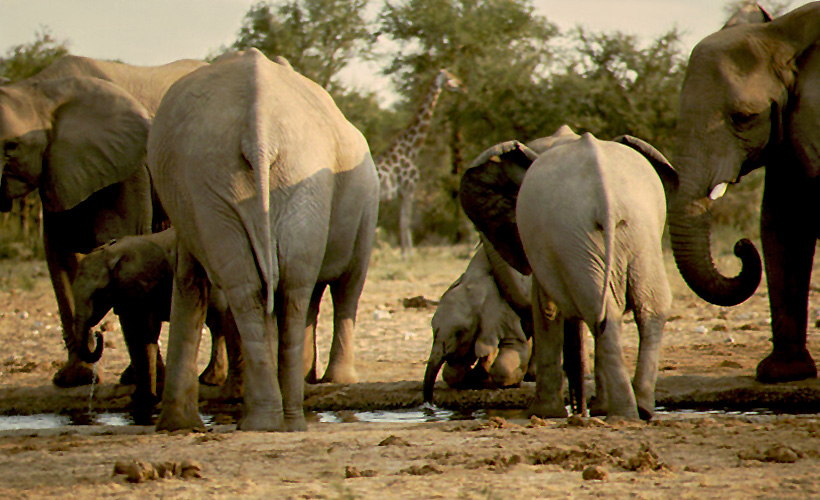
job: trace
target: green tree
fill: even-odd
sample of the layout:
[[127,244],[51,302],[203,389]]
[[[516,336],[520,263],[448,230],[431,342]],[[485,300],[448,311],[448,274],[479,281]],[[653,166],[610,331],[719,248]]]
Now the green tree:
[[[386,61],[386,73],[390,75],[402,99],[396,107],[405,117],[416,108],[421,93],[440,68],[446,68],[463,81],[464,94],[443,96],[439,103],[432,128],[421,154],[422,182],[417,191],[417,207],[415,224],[416,240],[450,238],[458,240],[473,234],[458,205],[457,194],[459,175],[477,153],[498,141],[535,134],[539,127],[530,120],[535,114],[531,107],[534,84],[544,79],[552,57],[551,40],[559,34],[557,28],[543,17],[535,14],[532,4],[526,0],[387,0],[379,15],[379,35],[391,52],[381,55]],[[389,205],[383,213],[390,218],[391,213]]]
[[619,32],[607,33],[590,33],[578,27],[573,34],[571,48],[566,58],[563,71],[556,71],[549,84],[548,97],[552,113],[563,117],[563,121],[578,131],[589,131],[601,138],[608,139],[621,134],[630,134],[648,141],[667,154],[672,147],[672,137],[677,119],[679,90],[685,70],[686,60],[681,49],[680,34],[675,28],[654,40],[645,47],[641,47],[636,37]]
[[53,37],[48,28],[44,27],[35,33],[35,39],[32,43],[16,45],[7,50],[4,56],[0,57],[0,76],[14,82],[31,76],[39,72],[56,59],[69,53],[68,42],[59,40]]
[[286,2],[260,2],[252,6],[246,14],[237,39],[231,47],[237,50],[243,50],[254,47],[270,57],[281,56],[286,57],[294,68],[329,91],[339,88],[338,73],[358,57],[367,57],[369,53],[371,33],[365,15],[368,0],[293,0]]

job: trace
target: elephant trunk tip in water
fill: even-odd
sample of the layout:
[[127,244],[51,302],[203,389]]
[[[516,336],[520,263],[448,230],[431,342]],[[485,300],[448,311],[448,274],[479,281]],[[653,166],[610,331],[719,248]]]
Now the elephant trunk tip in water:
[[100,360],[104,349],[104,338],[101,332],[95,332],[95,335],[88,335],[86,344],[80,346],[78,354],[81,360],[87,363],[95,363]]

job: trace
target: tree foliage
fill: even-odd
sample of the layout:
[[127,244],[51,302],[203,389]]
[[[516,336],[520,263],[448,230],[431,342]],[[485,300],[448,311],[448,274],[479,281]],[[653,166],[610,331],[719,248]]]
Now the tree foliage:
[[57,39],[52,36],[49,29],[45,27],[35,33],[35,39],[32,43],[16,45],[8,49],[3,57],[0,57],[0,76],[14,82],[31,76],[39,72],[56,59],[69,53],[68,43]]
[[552,112],[563,117],[563,121],[577,130],[593,132],[598,137],[608,139],[625,133],[645,139],[663,151],[671,149],[673,132],[678,112],[678,95],[687,63],[681,51],[680,34],[675,28],[654,40],[645,47],[641,47],[636,37],[619,32],[594,34],[580,28],[573,33],[572,46],[562,71],[556,71],[550,83],[551,102],[559,107]]
[[239,50],[255,47],[269,57],[284,56],[296,70],[323,86],[327,90],[332,90],[340,85],[337,79],[339,72],[352,62],[353,57],[368,55],[370,45],[365,42],[372,36],[364,14],[369,0],[293,0],[286,2],[260,2],[252,6],[246,14],[233,48]]

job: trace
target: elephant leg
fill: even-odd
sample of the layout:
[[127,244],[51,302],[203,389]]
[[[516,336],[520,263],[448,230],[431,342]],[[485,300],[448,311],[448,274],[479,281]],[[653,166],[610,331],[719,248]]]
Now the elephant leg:
[[237,328],[236,323],[230,308],[226,307],[221,313],[220,326],[225,342],[228,361],[228,372],[226,381],[223,383],[221,396],[223,400],[241,400],[244,395],[245,386],[244,379],[244,358],[242,352],[242,346],[239,332]]
[[162,408],[156,424],[157,430],[173,430],[199,428],[203,426],[198,409],[198,385],[196,360],[207,309],[208,279],[205,272],[192,256],[181,244],[177,246],[177,264],[174,276],[167,355],[166,359],[167,367],[162,400]]
[[282,295],[282,304],[278,309],[280,317],[278,347],[278,379],[282,397],[284,418],[283,431],[305,431],[307,427],[303,411],[304,393],[304,371],[303,362],[304,336],[306,321],[305,315],[310,303],[313,287],[300,288],[286,288]]
[[568,384],[570,404],[575,414],[585,416],[587,409],[586,398],[584,389],[585,355],[582,321],[578,320],[565,320],[563,330],[563,356],[564,362],[563,366],[568,380]]
[[211,358],[208,364],[199,376],[199,383],[212,386],[223,385],[228,377],[228,361],[225,334],[222,328],[220,313],[213,306],[209,306],[205,322],[211,333]]
[[[620,339],[621,325],[621,314],[608,314],[604,321],[603,328],[599,325],[595,325],[595,369],[597,378],[597,372],[601,372],[601,381],[604,386],[608,418],[619,417],[638,420],[639,416],[635,397],[623,357]],[[606,307],[606,311],[617,311],[618,307],[611,299]]]
[[661,348],[662,334],[666,319],[665,313],[658,313],[645,309],[635,310],[635,319],[638,327],[640,340],[635,374],[632,385],[640,418],[644,420],[650,420],[654,417],[655,403],[655,389],[658,373],[658,364]]
[[321,301],[326,285],[319,282],[314,289],[310,302],[307,317],[305,332],[303,359],[303,369],[306,383],[314,384],[318,382],[317,367],[317,345],[316,330],[318,322],[318,318]]
[[95,373],[93,366],[80,360],[72,333],[75,307],[73,295],[71,289],[71,282],[78,263],[76,254],[61,252],[54,249],[49,237],[47,228],[44,228],[44,242],[47,264],[56,299],[62,327],[64,343],[67,351],[67,359],[64,365],[57,371],[52,380],[53,384],[59,387],[75,387],[99,382],[99,375]]
[[663,330],[672,302],[671,290],[666,277],[660,244],[649,255],[657,255],[656,259],[638,260],[631,265],[628,272],[628,289],[630,293],[634,316],[639,333],[639,347],[634,378],[632,385],[640,417],[644,420],[649,420],[654,416],[655,402],[655,389],[658,373],[658,366],[662,343]]
[[756,377],[759,382],[772,383],[799,380],[817,377],[816,365],[807,348],[808,294],[817,235],[806,227],[806,215],[816,210],[809,202],[816,203],[816,195],[806,185],[806,181],[788,182],[777,178],[767,171],[761,216],[761,232],[772,322],[773,344],[772,352],[758,364]]
[[535,400],[528,410],[528,414],[545,418],[558,417],[567,417],[567,412],[563,398],[563,374],[561,366],[561,358],[563,342],[563,319],[553,304],[548,299],[542,290],[540,284],[533,278],[532,290],[533,316],[533,356],[537,364],[536,375]]
[[413,246],[411,226],[412,222],[413,203],[414,199],[413,193],[399,193],[399,213],[398,215],[400,244],[402,259],[410,256],[413,250]]
[[329,382],[345,384],[357,383],[359,378],[355,368],[355,357],[353,341],[358,302],[362,292],[366,273],[366,269],[358,269],[345,275],[340,279],[330,284],[331,295],[333,300],[334,318],[334,327],[328,363],[322,382]]
[[244,392],[243,371],[243,363],[239,336],[234,319],[224,294],[218,289],[212,289],[206,321],[212,336],[212,345],[211,358],[208,366],[199,377],[200,382],[207,385],[222,385],[220,397],[223,400],[230,400],[241,399]]
[[122,312],[119,316],[126,344],[130,355],[132,371],[134,378],[135,389],[132,395],[132,405],[135,410],[149,412],[155,407],[158,401],[157,382],[157,366],[158,346],[157,341],[160,331],[161,323],[143,311],[135,312]]

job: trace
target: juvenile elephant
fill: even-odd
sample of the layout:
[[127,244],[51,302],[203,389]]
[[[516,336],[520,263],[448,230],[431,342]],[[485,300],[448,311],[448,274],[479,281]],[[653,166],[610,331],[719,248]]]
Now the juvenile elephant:
[[[483,243],[478,248],[465,271],[448,289],[442,296],[432,320],[433,342],[424,379],[424,400],[431,402],[435,380],[443,365],[442,377],[451,388],[506,387],[517,386],[523,380],[528,368],[532,344],[522,328],[520,318],[514,309],[505,301],[493,276],[490,262]],[[529,280],[519,274],[522,280]]]
[[[86,363],[96,363],[100,359],[103,349],[103,334],[92,335],[92,330],[112,308],[118,316],[131,360],[131,364],[120,383],[133,383],[136,387],[132,397],[134,408],[140,410],[151,410],[159,399],[157,385],[164,377],[164,368],[158,345],[161,323],[170,319],[173,272],[176,256],[176,231],[172,228],[158,233],[136,236],[127,236],[103,245],[81,259],[72,287],[76,306],[73,333],[79,356]],[[237,332],[224,295],[217,291],[210,296],[206,322],[212,334],[212,350],[210,364],[200,377],[200,382],[212,385],[224,384],[224,397],[242,397],[241,356]]]
[[181,76],[205,64],[198,61],[181,61],[158,67],[139,67],[66,55],[35,76],[0,88],[0,210],[9,211],[12,200],[37,189],[43,204],[43,236],[47,263],[58,306],[68,359],[52,380],[57,386],[67,387],[91,383],[94,377],[91,367],[79,359],[71,334],[74,312],[74,299],[69,288],[77,267],[77,254],[89,252],[103,243],[125,235],[150,233],[154,214],[149,176],[143,161],[150,119],[168,87]]
[[[525,275],[532,274],[532,301],[536,371],[536,397],[530,412],[545,417],[567,416],[561,390],[563,381],[560,366],[565,320],[584,321],[595,338],[595,374],[598,411],[627,418],[649,418],[654,410],[654,390],[662,331],[672,299],[664,268],[661,245],[665,214],[663,179],[672,189],[677,177],[668,162],[654,148],[636,138],[624,137],[617,142],[601,141],[588,134],[578,137],[565,126],[552,137],[538,141],[542,154],[516,141],[499,144],[481,154],[462,178],[459,198],[467,215],[513,267]],[[640,334],[640,345],[635,377],[631,384],[624,364],[620,344],[622,314],[628,309],[633,309]]]
[[306,430],[303,408],[303,348],[306,326],[312,324],[324,287],[330,286],[334,309],[334,338],[330,356],[339,355],[352,365],[352,338],[355,315],[371,253],[378,208],[378,178],[365,138],[344,117],[328,94],[319,86],[288,67],[268,60],[260,51],[254,49],[216,62],[181,79],[167,92],[153,122],[148,145],[148,165],[160,199],[178,236],[165,385],[157,429],[176,429],[202,426],[197,409],[195,358],[205,309],[209,282],[224,292],[240,333],[245,370],[244,414],[237,426],[242,430]]
[[820,15],[820,2],[811,2],[769,22],[750,23],[722,29],[700,41],[691,53],[680,97],[680,110],[676,132],[676,164],[680,177],[680,188],[669,204],[669,226],[674,257],[683,278],[694,292],[711,303],[730,306],[743,302],[755,292],[761,279],[761,260],[756,248],[747,238],[737,242],[733,250],[743,264],[737,276],[725,276],[715,267],[710,246],[711,205],[733,184],[752,171],[766,165],[760,227],[770,305],[772,332],[772,352],[757,365],[756,380],[770,383],[817,377],[817,368],[807,348],[808,298],[814,256],[820,229],[817,204],[820,197]]

